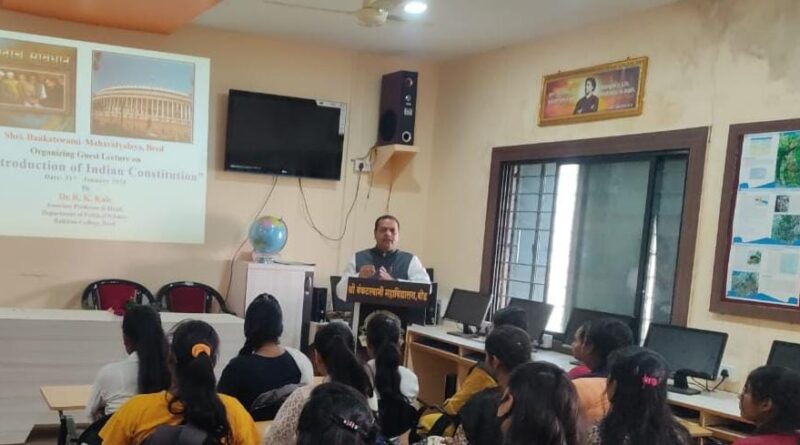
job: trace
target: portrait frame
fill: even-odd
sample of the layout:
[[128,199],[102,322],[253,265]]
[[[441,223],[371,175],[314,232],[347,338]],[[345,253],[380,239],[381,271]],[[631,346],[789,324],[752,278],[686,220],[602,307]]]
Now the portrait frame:
[[[539,103],[538,126],[544,126],[586,122],[642,115],[648,61],[648,57],[644,56],[567,71],[543,76]],[[590,78],[594,79],[593,94],[595,111],[579,112],[579,103]]]

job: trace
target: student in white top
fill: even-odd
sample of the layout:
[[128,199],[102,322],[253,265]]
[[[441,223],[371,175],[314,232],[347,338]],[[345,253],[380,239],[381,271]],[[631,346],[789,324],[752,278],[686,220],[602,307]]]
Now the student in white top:
[[168,344],[161,323],[160,315],[151,306],[134,306],[126,311],[122,323],[123,341],[128,357],[121,361],[108,364],[101,368],[96,377],[86,409],[87,415],[95,421],[112,414],[131,397],[138,394],[151,393],[162,391],[170,388],[170,375],[167,365]]
[[368,353],[372,358],[367,364],[370,375],[373,379],[378,399],[385,398],[402,398],[410,404],[415,403],[419,392],[418,377],[409,369],[400,365],[400,337],[401,329],[400,322],[396,317],[383,312],[377,312],[368,317],[366,331]]
[[[312,347],[312,360],[319,374],[325,376],[325,382],[335,382],[347,385],[367,397],[371,411],[377,411],[377,402],[372,385],[363,365],[354,354],[355,341],[351,330],[346,324],[338,322],[331,322],[321,328],[316,333]],[[292,393],[283,404],[277,413],[273,422],[265,433],[262,443],[266,445],[293,445],[297,443],[298,422],[303,408],[315,385],[308,385],[299,388]]]

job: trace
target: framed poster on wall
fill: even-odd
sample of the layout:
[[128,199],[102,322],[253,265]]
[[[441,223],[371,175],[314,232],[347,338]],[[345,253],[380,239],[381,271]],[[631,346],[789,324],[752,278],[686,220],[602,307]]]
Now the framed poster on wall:
[[711,304],[710,311],[790,322],[800,321],[800,120],[781,121],[734,125],[730,128],[720,216]]

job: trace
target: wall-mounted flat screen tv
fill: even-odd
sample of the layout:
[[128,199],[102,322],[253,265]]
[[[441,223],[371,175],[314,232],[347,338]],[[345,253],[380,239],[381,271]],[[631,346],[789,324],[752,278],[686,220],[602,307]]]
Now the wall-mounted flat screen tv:
[[225,170],[279,175],[340,180],[346,122],[346,105],[342,103],[236,90],[229,90],[225,158]]

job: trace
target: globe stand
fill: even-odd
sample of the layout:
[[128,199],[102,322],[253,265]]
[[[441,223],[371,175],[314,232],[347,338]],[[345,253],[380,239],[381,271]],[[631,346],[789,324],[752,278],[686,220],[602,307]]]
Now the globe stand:
[[254,251],[252,253],[252,258],[253,262],[260,263],[275,263],[279,259],[280,255],[277,253],[272,253],[268,254]]

